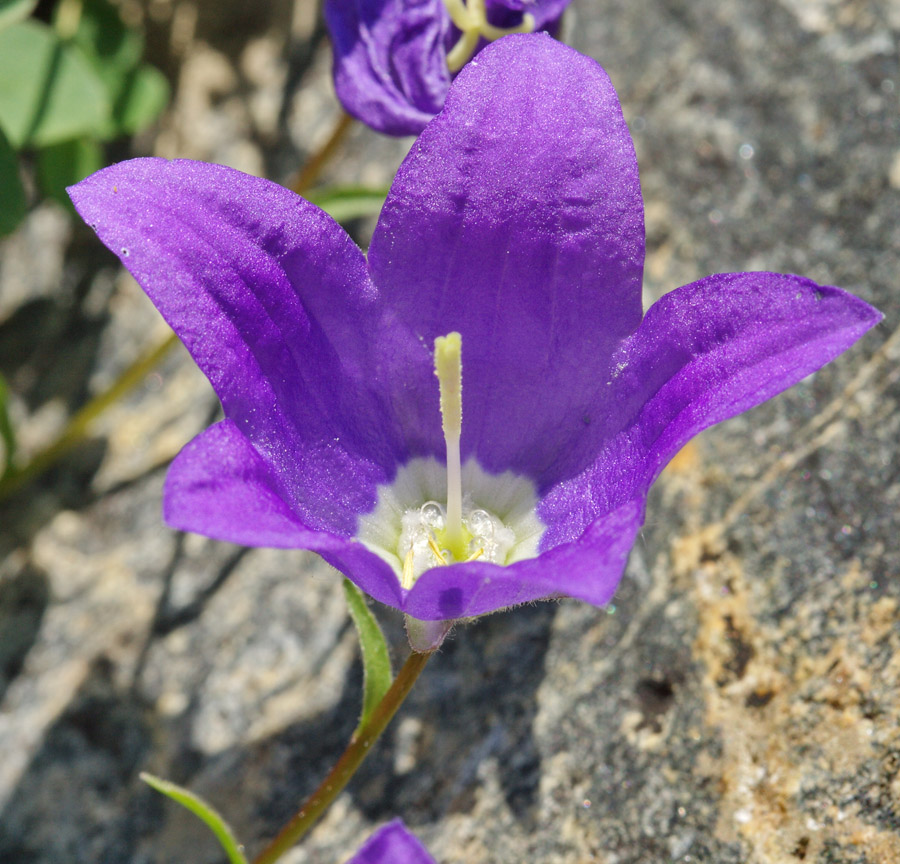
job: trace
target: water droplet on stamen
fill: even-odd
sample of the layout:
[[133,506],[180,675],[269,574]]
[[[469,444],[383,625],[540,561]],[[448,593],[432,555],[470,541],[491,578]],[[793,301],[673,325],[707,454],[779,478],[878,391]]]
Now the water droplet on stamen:
[[494,525],[491,517],[485,510],[477,509],[468,514],[466,524],[468,529],[474,538],[488,540],[492,538],[494,531]]
[[445,516],[443,507],[435,501],[427,501],[420,509],[420,513],[422,524],[433,531],[437,531],[443,529],[445,522]]

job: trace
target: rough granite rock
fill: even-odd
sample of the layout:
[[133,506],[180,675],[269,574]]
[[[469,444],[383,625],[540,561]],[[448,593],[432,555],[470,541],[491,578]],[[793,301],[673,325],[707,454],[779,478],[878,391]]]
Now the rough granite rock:
[[[637,144],[647,208],[647,299],[707,273],[758,268],[796,272],[848,289],[883,309],[886,321],[847,354],[782,397],[707,433],[680,454],[659,482],[624,584],[606,611],[567,601],[512,610],[459,630],[434,659],[368,763],[287,864],[343,863],[374,826],[398,814],[446,864],[646,864],[650,862],[889,864],[900,860],[900,545],[898,538],[900,410],[900,6],[875,0],[575,0],[567,27],[572,43],[608,68]],[[308,553],[241,549],[171,532],[159,520],[162,465],[217,412],[210,389],[180,349],[98,425],[94,439],[0,513],[0,861],[33,864],[114,862],[215,864],[223,859],[206,829],[139,783],[141,769],[168,777],[213,800],[253,851],[276,830],[334,762],[355,725],[362,678],[337,574]],[[324,140],[337,115],[328,78],[328,52],[305,1],[248,5],[148,3],[150,42],[179,88],[159,135],[137,144],[158,153],[216,159],[287,182],[301,158]],[[15,414],[25,448],[47,442],[63,418],[165,331],[151,307],[88,234],[46,204],[0,247],[0,369],[16,391]],[[409,145],[356,128],[326,178],[343,182],[386,183]],[[404,636],[391,610],[378,608],[400,660]]]

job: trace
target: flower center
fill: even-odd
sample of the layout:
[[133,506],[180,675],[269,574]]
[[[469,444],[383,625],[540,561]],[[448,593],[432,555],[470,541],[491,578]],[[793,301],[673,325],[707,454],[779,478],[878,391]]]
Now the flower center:
[[490,476],[473,458],[461,466],[460,453],[461,421],[461,336],[456,332],[435,340],[435,373],[439,380],[442,423],[446,447],[446,467],[433,458],[415,458],[400,469],[392,483],[379,487],[375,510],[359,518],[357,538],[393,566],[407,591],[426,570],[455,563],[482,560],[503,565],[536,556],[545,527],[536,515],[537,495],[532,481],[511,472]]
[[460,38],[447,55],[447,64],[451,72],[457,72],[473,56],[480,38],[493,42],[503,36],[518,33],[529,33],[535,30],[535,18],[530,14],[524,14],[521,23],[515,27],[509,28],[496,27],[488,22],[485,0],[443,0],[445,6],[453,23],[461,32]]

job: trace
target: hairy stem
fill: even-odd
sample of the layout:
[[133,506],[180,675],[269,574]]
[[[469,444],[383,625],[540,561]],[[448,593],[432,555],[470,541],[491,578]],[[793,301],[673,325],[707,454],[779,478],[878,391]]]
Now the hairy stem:
[[252,864],[273,864],[299,841],[343,790],[360,766],[407,696],[416,680],[431,657],[431,653],[412,652],[398,673],[392,685],[373,712],[368,722],[354,734],[344,752],[330,772],[291,820],[285,825],[274,840],[253,860]]

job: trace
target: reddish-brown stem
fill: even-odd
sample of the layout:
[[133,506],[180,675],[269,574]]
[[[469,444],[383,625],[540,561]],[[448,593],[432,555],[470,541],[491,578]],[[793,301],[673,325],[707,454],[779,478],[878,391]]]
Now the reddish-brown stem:
[[392,685],[374,711],[367,724],[356,732],[344,752],[330,772],[295,815],[282,829],[275,839],[253,860],[253,864],[273,864],[307,832],[345,787],[362,763],[407,696],[432,654],[412,652],[398,673]]

